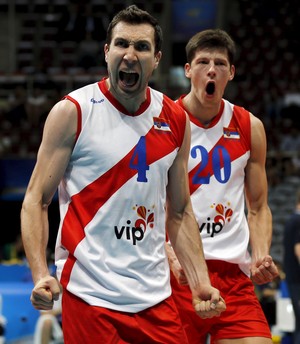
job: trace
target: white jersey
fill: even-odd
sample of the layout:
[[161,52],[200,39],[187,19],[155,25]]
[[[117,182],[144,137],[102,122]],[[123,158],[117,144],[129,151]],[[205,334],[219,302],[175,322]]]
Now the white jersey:
[[186,119],[184,111],[172,101],[161,93],[150,88],[147,89],[147,99],[134,116],[127,113],[123,106],[114,99],[103,80],[72,92],[66,97],[78,107],[78,134],[68,167],[59,188],[59,195],[61,220],[56,247],[56,263],[59,280],[65,288],[89,304],[127,312],[138,312],[160,302],[170,296],[169,269],[164,247],[166,237],[165,228],[165,216],[166,186],[168,182],[168,169],[172,164],[183,141]]
[[[222,99],[222,106],[217,116],[208,127],[204,127],[196,118],[189,114],[191,122],[191,148],[189,162],[189,177],[191,198],[202,239],[205,258],[209,260],[221,260],[238,264],[244,273],[250,275],[250,256],[248,252],[249,230],[245,212],[245,200],[244,196],[245,168],[250,155],[251,130],[250,125],[250,113],[243,108],[234,105]],[[177,102],[184,108],[182,97]]]

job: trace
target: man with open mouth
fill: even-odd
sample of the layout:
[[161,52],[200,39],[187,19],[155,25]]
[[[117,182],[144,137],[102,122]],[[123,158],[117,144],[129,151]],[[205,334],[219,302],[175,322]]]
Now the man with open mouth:
[[[262,122],[247,110],[231,103],[222,97],[229,81],[233,79],[235,72],[234,60],[235,44],[229,35],[223,30],[213,29],[200,32],[193,36],[186,45],[187,62],[185,66],[185,74],[191,84],[189,93],[180,97],[177,103],[189,114],[192,136],[188,168],[192,203],[202,238],[204,252],[212,283],[219,289],[226,302],[226,310],[217,318],[200,320],[193,314],[190,302],[190,292],[184,274],[171,247],[167,245],[172,272],[172,281],[173,295],[180,313],[190,344],[204,344],[209,335],[212,344],[272,344],[270,329],[255,293],[253,283],[262,284],[268,283],[278,276],[278,270],[269,253],[272,237],[272,217],[267,201],[268,196],[265,166],[266,154],[266,138]],[[247,205],[248,216],[245,215],[244,204]],[[251,258],[248,250],[249,243],[251,248]]]
[[[41,310],[50,310],[60,291],[58,280],[62,287],[62,325],[65,344],[126,343],[139,344],[151,343],[188,344],[171,292],[169,265],[165,249],[166,231],[188,279],[192,293],[190,300],[199,319],[218,316],[227,308],[218,290],[211,285],[203,253],[201,239],[191,205],[188,183],[187,164],[190,145],[190,126],[188,116],[181,107],[165,95],[147,85],[161,58],[162,31],[156,20],[147,12],[133,5],[117,13],[108,26],[106,43],[104,47],[108,76],[100,81],[72,91],[53,107],[47,118],[37,161],[24,200],[21,215],[22,238],[34,281],[31,300],[34,307]],[[48,207],[58,186],[59,192],[60,215],[61,219],[55,249],[56,279],[49,274],[45,256],[48,237]]]

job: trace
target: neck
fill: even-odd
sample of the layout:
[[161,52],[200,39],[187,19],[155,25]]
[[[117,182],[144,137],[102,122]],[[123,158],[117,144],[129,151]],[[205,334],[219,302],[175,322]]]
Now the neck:
[[133,94],[128,93],[118,90],[114,89],[108,78],[107,80],[106,78],[106,84],[107,88],[114,98],[126,109],[128,113],[132,114],[136,113],[147,98],[147,88],[145,89],[143,93]]
[[218,114],[221,106],[221,103],[216,104],[218,105],[213,104],[210,106],[204,106],[199,102],[197,98],[193,98],[192,94],[188,94],[184,99],[183,97],[183,103],[186,109],[205,126],[209,126],[209,125],[214,119]]

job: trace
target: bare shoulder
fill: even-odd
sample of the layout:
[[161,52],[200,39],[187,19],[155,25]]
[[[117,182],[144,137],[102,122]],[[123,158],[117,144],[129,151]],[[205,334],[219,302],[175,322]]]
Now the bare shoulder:
[[255,116],[251,113],[250,112],[251,132],[251,156],[252,158],[256,158],[260,160],[265,158],[266,150],[266,135],[264,125],[262,121],[256,116]]
[[78,126],[78,116],[77,109],[74,103],[66,99],[64,99],[55,104],[49,113],[46,120],[44,130],[44,138],[48,138],[46,137],[49,136],[55,140],[62,142],[70,141],[69,142],[74,141],[76,134]]
[[254,113],[250,113],[250,117],[251,129],[254,130],[265,132],[264,124],[263,123],[261,119],[253,114]]
[[66,121],[68,122],[73,120],[77,121],[77,109],[74,103],[67,99],[63,99],[56,103],[51,110],[47,118],[47,120],[55,121],[57,120],[62,122]]
[[254,115],[254,114],[250,112],[250,117],[251,127],[253,128],[257,128],[259,130],[264,130],[264,126],[262,120],[258,117]]
[[254,139],[261,141],[261,140],[265,140],[265,130],[264,125],[261,119],[251,113],[250,114],[251,132],[251,137],[252,145],[254,142],[255,144]]

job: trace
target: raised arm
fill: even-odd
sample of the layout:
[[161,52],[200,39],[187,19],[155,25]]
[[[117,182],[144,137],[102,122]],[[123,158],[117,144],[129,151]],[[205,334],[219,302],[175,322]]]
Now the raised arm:
[[169,173],[169,180],[167,192],[167,218],[166,225],[171,244],[178,259],[184,271],[193,296],[193,303],[196,311],[201,317],[206,318],[218,315],[225,309],[225,303],[220,301],[220,295],[219,291],[211,286],[207,268],[203,252],[202,243],[198,227],[193,211],[190,199],[187,172],[187,163],[190,145],[190,127],[189,120],[187,119],[184,142]]
[[35,286],[32,292],[31,300],[34,307],[42,310],[51,309],[53,305],[53,300],[58,299],[59,293],[59,285],[56,279],[50,275],[48,268],[46,253],[49,235],[48,214],[48,207],[55,193],[66,168],[74,145],[77,126],[77,111],[75,105],[67,100],[62,100],[53,107],[48,116],[44,127],[43,138],[38,152],[36,164],[29,183],[22,206],[21,215],[21,229],[23,242],[25,251],[32,273],[32,275]]
[[266,172],[265,168],[266,156],[266,140],[264,128],[262,122],[256,117],[251,114],[251,154],[245,172],[245,184],[246,198],[248,213],[248,220],[250,232],[250,242],[252,258],[251,271],[253,282],[260,284],[268,283],[278,276],[278,270],[269,253],[272,239],[272,215],[268,203],[268,189]]

